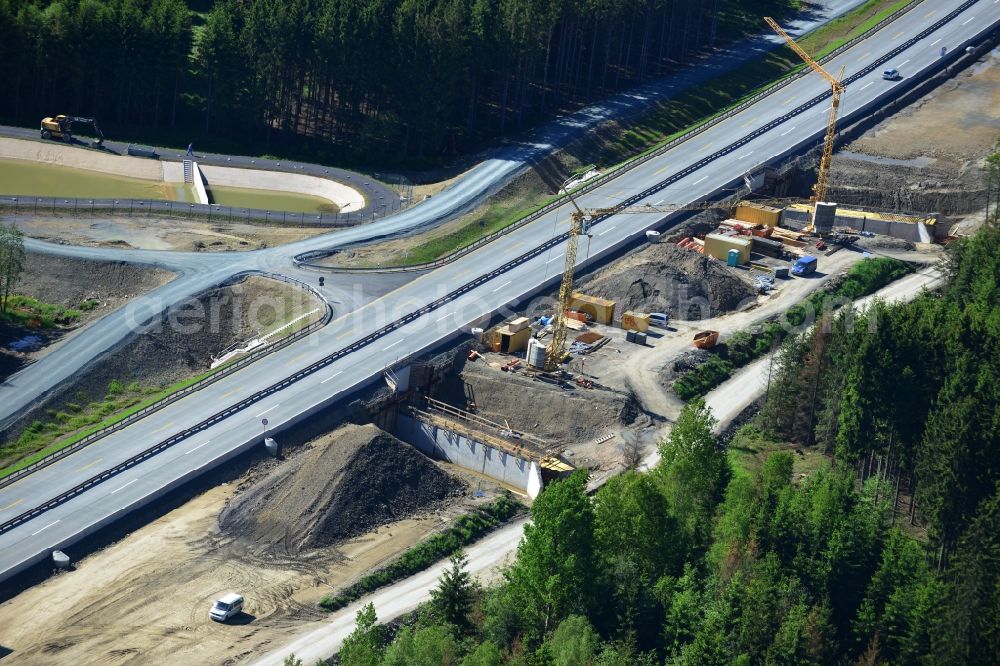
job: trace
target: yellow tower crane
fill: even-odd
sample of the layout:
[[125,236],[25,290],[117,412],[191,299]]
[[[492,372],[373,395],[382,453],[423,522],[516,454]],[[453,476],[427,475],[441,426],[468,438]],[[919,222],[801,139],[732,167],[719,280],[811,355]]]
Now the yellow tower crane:
[[841,69],[839,76],[835,77],[829,73],[807,53],[769,16],[764,19],[772,29],[787,42],[788,46],[808,65],[830,83],[832,92],[832,106],[829,114],[826,134],[816,182],[813,188],[813,194],[810,199],[812,214],[809,226],[804,230],[809,232],[814,230],[815,214],[816,203],[824,201],[826,196],[829,179],[829,173],[833,150],[840,99],[846,88],[842,81],[845,68]]
[[[571,308],[579,235],[589,232],[589,219],[617,214],[669,213],[684,210],[703,210],[717,208],[735,208],[736,204],[707,201],[684,204],[616,206],[603,208],[581,209],[569,191],[563,188],[575,210],[571,214],[571,225],[567,242],[563,274],[559,289],[557,310],[554,317],[552,340],[547,350],[544,368],[547,372],[555,371],[566,356],[566,341],[567,337],[566,312]],[[778,206],[788,203],[791,199],[774,199],[755,202],[761,204]]]

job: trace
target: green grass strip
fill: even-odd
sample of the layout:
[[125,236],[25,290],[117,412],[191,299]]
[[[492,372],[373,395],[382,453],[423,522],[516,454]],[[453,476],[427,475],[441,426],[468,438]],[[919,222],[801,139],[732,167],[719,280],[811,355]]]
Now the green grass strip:
[[324,597],[319,604],[324,610],[333,611],[343,608],[365,594],[426,569],[436,562],[450,555],[523,511],[526,508],[507,494],[479,508],[473,513],[461,515],[447,530],[431,536],[407,550],[389,565],[364,576],[337,594]]

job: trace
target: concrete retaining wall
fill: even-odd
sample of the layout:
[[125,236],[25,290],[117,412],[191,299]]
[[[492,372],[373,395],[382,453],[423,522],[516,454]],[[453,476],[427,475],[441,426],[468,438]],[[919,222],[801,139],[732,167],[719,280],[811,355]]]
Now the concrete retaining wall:
[[210,187],[214,184],[224,186],[273,190],[316,196],[329,200],[338,206],[342,214],[362,209],[365,205],[364,197],[356,190],[344,184],[315,176],[262,170],[203,165],[201,169]]
[[496,480],[504,484],[521,490],[534,499],[542,488],[540,469],[537,464],[450,431],[424,423],[408,415],[400,414],[397,420],[395,435],[433,458],[447,461]]
[[0,143],[0,158],[28,160],[42,163],[100,172],[146,180],[163,181],[162,166],[159,161],[144,158],[113,154],[50,141],[34,141],[10,138],[1,138]]
[[205,205],[210,204],[205,185],[205,180],[202,171],[196,161],[191,163],[194,189],[196,197],[198,203]]

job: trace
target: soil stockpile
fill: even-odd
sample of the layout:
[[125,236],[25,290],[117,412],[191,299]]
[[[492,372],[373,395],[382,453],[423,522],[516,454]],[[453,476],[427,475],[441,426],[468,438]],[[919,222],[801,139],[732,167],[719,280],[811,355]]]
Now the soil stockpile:
[[756,301],[757,293],[755,286],[738,271],[716,260],[669,243],[651,244],[580,281],[576,288],[583,293],[616,301],[618,313],[626,311],[664,312],[677,319],[695,320],[713,317],[736,310]]
[[464,493],[464,485],[447,474],[414,448],[372,425],[347,425],[335,437],[291,459],[235,498],[219,516],[221,531],[265,550],[293,553],[328,546],[390,522],[405,518],[440,501]]
[[631,395],[603,389],[562,388],[514,374],[509,374],[479,363],[466,363],[460,374],[450,375],[438,387],[434,397],[462,409],[466,408],[471,398],[477,406],[476,413],[503,426],[507,422],[512,429],[539,437],[555,445],[571,445],[597,438],[609,431],[635,420],[639,413],[637,404]]

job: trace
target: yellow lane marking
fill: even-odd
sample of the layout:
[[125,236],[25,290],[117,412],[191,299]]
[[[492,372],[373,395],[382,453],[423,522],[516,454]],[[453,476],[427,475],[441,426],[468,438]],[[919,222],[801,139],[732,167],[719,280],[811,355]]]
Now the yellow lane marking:
[[225,398],[236,393],[240,391],[244,388],[243,386],[239,386],[239,387],[227,392],[220,396],[220,398]]
[[0,511],[4,511],[18,505],[19,504],[23,502],[23,499],[18,499],[10,504],[1,508],[0,507]]
[[667,165],[659,169],[654,172],[654,175],[658,175],[664,172],[668,169],[670,165]]
[[742,128],[746,128],[747,127],[756,121],[756,118],[753,118],[739,126]]
[[78,472],[83,471],[94,466],[99,463],[102,459],[98,459],[88,464],[77,469]]
[[164,425],[159,428],[152,431],[153,434],[160,432],[169,428],[175,425],[175,422],[171,421]]
[[929,18],[935,14],[936,14],[936,10],[932,10],[925,14],[924,18]]
[[291,359],[286,363],[286,367],[290,366],[308,355],[309,352],[304,352]]
[[349,330],[335,337],[337,338],[334,339],[339,340],[344,339],[352,334],[352,330]]
[[869,51],[857,58],[857,61],[860,62],[866,60],[871,54],[871,52]]

